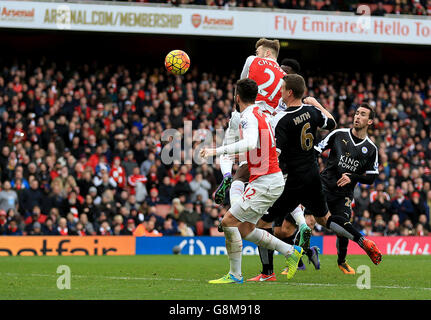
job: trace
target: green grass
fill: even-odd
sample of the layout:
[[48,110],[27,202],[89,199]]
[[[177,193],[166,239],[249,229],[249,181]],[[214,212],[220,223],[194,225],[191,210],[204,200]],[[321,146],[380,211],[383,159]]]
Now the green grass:
[[[97,299],[192,300],[198,299],[207,300],[244,299],[277,300],[306,299],[310,300],[357,299],[363,300],[390,299],[431,299],[431,257],[423,256],[385,256],[380,266],[374,266],[366,256],[350,256],[348,261],[354,269],[361,265],[369,265],[371,272],[371,289],[357,289],[356,284],[359,274],[352,276],[342,274],[336,267],[336,256],[321,256],[321,270],[317,271],[306,262],[307,270],[298,272],[289,283],[283,275],[277,274],[278,282],[266,283],[246,283],[242,285],[209,285],[208,280],[220,277],[229,271],[227,256],[124,256],[54,257],[0,257],[0,299]],[[61,290],[57,289],[57,278],[61,275],[56,273],[58,265],[68,265],[71,270],[71,290]],[[244,256],[243,261],[243,271],[245,279],[256,275],[260,269],[259,256]],[[275,255],[275,267],[278,272],[283,268],[283,257]]]

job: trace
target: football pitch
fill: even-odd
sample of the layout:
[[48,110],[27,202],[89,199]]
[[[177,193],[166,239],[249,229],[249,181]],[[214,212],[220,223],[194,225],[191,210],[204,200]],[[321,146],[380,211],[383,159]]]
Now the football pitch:
[[[321,256],[321,270],[315,270],[305,257],[306,270],[298,272],[292,280],[288,281],[280,272],[283,267],[283,257],[277,255],[273,258],[278,282],[268,282],[220,285],[209,285],[207,281],[223,276],[228,270],[228,260],[226,256],[147,255],[133,256],[16,257],[0,257],[0,300],[28,299],[33,300],[47,299],[84,300],[224,300],[324,300],[390,300],[431,299],[431,256],[384,256],[380,266],[374,266],[365,255],[348,257],[348,262],[356,269],[361,265],[368,266],[370,271],[370,289],[358,289],[357,282],[365,273],[353,275],[344,275],[338,269],[335,256]],[[243,256],[243,272],[245,279],[256,275],[260,269],[259,256]],[[61,264],[70,268],[70,289],[58,290],[57,283],[64,272],[56,273]]]

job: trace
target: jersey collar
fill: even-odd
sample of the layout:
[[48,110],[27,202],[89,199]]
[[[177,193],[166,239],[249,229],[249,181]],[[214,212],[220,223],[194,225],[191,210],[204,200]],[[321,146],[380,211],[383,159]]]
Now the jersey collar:
[[250,105],[243,110],[240,114],[241,116],[244,115],[247,110],[252,109],[256,106],[256,104],[252,104]]
[[365,142],[367,140],[368,136],[368,135],[360,142],[359,143],[355,143],[355,141],[352,136],[352,132],[351,134],[352,129],[350,129],[348,130],[349,136],[351,140],[354,145],[354,146],[358,146]]
[[292,109],[291,107],[287,107],[286,105],[286,110],[285,108],[284,112],[289,113],[293,113],[298,111],[301,110],[304,105],[303,104],[300,106],[293,107],[297,109],[293,110]]

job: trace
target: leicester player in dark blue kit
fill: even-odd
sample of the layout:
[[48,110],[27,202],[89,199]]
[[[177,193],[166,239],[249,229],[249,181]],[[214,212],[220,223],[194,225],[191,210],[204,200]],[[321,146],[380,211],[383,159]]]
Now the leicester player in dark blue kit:
[[[328,134],[315,148],[320,153],[326,150],[331,149],[324,169],[321,174],[321,178],[324,192],[326,196],[328,207],[332,215],[342,216],[350,220],[351,218],[351,205],[353,198],[353,192],[355,187],[358,182],[364,184],[372,184],[378,174],[378,150],[376,146],[367,135],[368,127],[372,124],[375,115],[373,109],[367,104],[362,104],[357,109],[354,117],[353,128],[337,129]],[[347,250],[349,241],[344,237],[337,236],[338,265],[340,270],[346,274],[355,274],[354,269],[350,267],[346,261]]]
[[[333,231],[340,236],[356,242],[368,255],[374,264],[379,264],[382,257],[381,253],[373,241],[362,236],[352,225],[346,216],[338,215],[332,215],[328,209],[314,150],[314,141],[318,127],[330,129],[335,128],[335,122],[329,112],[318,104],[304,105],[301,101],[305,91],[305,81],[300,75],[290,74],[283,78],[284,82],[282,89],[282,98],[287,108],[276,115],[273,120],[273,126],[275,127],[276,145],[279,156],[280,167],[286,177],[285,187],[283,193],[268,211],[268,214],[263,216],[261,220],[267,224],[273,222],[274,226],[281,226],[286,214],[290,214],[301,204],[310,210],[318,223]],[[343,178],[340,183],[346,183],[347,179]]]

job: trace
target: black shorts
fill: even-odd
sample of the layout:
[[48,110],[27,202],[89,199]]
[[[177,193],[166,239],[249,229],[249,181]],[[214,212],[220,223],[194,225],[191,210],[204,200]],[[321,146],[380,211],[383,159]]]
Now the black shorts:
[[325,192],[328,208],[332,215],[335,215],[342,216],[350,220],[352,211],[351,209],[351,205],[353,197],[351,196],[338,195],[334,195],[329,192]]
[[307,208],[317,217],[323,217],[327,214],[328,209],[319,173],[317,166],[313,166],[306,174],[295,176],[288,176],[284,190],[282,194],[268,211],[268,213],[262,217],[262,220],[266,222],[274,222],[274,226],[280,226],[285,218],[289,219],[290,213],[300,204]]

